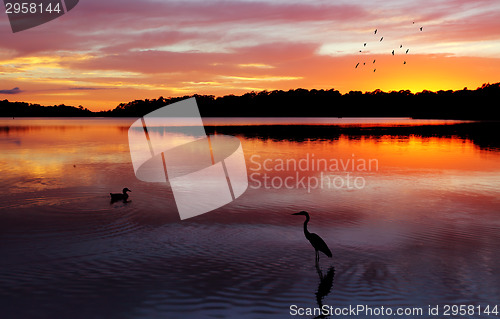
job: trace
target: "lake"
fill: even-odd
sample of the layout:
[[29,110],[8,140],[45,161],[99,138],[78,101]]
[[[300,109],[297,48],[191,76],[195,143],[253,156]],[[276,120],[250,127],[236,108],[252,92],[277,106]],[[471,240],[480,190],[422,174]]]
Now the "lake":
[[[128,129],[135,119],[93,118],[86,119],[2,118],[0,122],[0,257],[0,318],[322,318],[315,308],[326,306],[333,311],[322,317],[375,318],[390,310],[394,318],[434,318],[459,315],[460,305],[465,305],[466,318],[495,318],[494,307],[500,302],[500,148],[496,123],[400,119],[203,119],[209,133],[234,135],[240,140],[247,165],[248,185],[246,192],[227,205],[202,215],[181,221],[169,184],[142,182],[135,177],[128,145]],[[290,215],[304,210],[310,213],[308,229],[322,237],[333,253],[332,259],[321,254],[319,264],[315,266],[315,252],[303,234],[304,216]],[[125,186],[132,190],[128,201],[110,202],[109,192],[120,192]],[[343,312],[350,307],[359,307],[360,313]]]

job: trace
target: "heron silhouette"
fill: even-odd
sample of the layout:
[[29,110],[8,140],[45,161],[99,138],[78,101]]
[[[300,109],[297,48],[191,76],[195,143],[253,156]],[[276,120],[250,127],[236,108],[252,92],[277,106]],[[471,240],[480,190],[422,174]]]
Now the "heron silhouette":
[[332,254],[330,250],[327,245],[321,237],[314,233],[310,233],[307,228],[307,225],[310,219],[309,215],[306,211],[302,211],[291,215],[302,215],[306,217],[306,219],[304,223],[304,232],[306,239],[308,239],[311,244],[315,250],[316,254],[316,264],[318,264],[319,260],[319,253],[320,251],[330,258],[332,257]]

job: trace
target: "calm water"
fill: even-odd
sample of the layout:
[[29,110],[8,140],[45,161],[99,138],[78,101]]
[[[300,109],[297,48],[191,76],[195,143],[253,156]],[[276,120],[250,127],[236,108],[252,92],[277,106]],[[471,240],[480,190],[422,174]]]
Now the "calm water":
[[[493,306],[500,302],[500,152],[498,134],[475,123],[381,119],[280,119],[253,120],[231,119],[211,119],[209,131],[236,135],[242,143],[249,174],[249,188],[241,197],[224,207],[191,219],[180,221],[170,187],[166,184],[140,182],[134,175],[128,148],[127,132],[134,119],[0,119],[0,304],[0,318],[313,318],[317,315],[290,316],[290,304],[305,308],[318,306],[422,307],[426,318],[428,306],[455,304]],[[313,249],[302,234],[303,217],[289,214],[306,209],[311,215],[309,230],[321,236],[333,252],[333,258],[320,257],[320,269],[315,268]],[[132,190],[129,202],[110,203],[109,192],[120,192],[124,186]],[[491,318],[496,316],[472,315],[466,317]],[[301,125],[281,125],[292,121]],[[361,315],[352,318],[376,317]]]

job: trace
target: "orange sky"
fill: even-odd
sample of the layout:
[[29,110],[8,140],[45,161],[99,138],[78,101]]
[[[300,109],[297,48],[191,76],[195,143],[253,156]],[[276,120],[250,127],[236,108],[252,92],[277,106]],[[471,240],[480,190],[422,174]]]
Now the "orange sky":
[[500,82],[500,2],[494,0],[384,1],[303,1],[299,2],[279,0],[253,1],[176,1],[86,0],[62,17],[35,28],[12,34],[5,11],[0,14],[0,99],[38,103],[44,105],[57,104],[82,105],[92,110],[112,109],[120,103],[139,99],[200,94],[226,95],[265,90],[305,88],[310,89],[336,89],[343,93],[353,90],[370,91],[381,89],[385,91],[408,89],[412,91],[476,88],[484,83]]

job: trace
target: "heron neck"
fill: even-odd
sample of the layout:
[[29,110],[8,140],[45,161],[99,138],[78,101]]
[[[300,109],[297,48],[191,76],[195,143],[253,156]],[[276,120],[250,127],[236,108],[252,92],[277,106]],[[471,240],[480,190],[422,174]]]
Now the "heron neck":
[[304,223],[304,233],[306,236],[306,237],[310,234],[307,228],[307,223],[308,223],[310,219],[309,216],[306,216],[306,219]]

